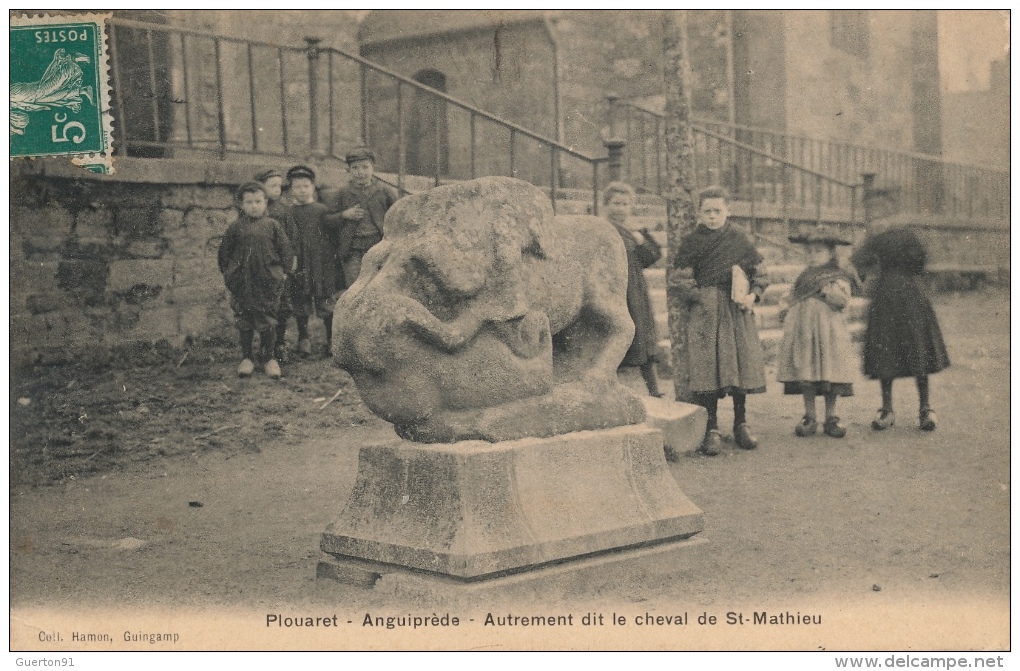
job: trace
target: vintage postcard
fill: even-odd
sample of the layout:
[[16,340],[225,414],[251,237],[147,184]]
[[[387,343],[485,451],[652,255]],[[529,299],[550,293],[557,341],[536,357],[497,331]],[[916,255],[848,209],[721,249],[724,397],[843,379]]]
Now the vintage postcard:
[[908,10],[141,10],[10,13],[10,650],[19,665],[82,666],[81,652],[186,651],[602,650],[796,653],[790,665],[1002,667],[1011,648],[1009,12]]
[[71,14],[57,15],[12,15],[10,29],[10,74],[11,82],[10,121],[11,159],[53,156],[69,156],[77,164],[90,171],[106,175],[112,172],[112,115],[106,41],[106,21],[110,14]]

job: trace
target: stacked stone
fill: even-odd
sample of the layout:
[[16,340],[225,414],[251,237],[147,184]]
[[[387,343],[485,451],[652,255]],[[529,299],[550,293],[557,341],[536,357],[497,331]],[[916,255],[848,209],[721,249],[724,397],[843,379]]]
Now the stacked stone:
[[26,173],[15,179],[11,224],[10,270],[11,286],[11,349],[17,364],[70,355],[76,350],[118,345],[136,341],[182,343],[189,337],[227,335],[229,325],[225,291],[215,260],[219,237],[236,217],[230,187],[213,184],[181,185],[133,184],[99,180],[44,179]]

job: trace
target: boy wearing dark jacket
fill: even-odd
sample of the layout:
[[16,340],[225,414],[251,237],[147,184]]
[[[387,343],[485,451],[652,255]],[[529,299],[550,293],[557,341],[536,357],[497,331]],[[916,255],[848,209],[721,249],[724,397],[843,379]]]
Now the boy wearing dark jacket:
[[241,212],[240,218],[228,227],[218,251],[218,265],[231,296],[231,303],[240,337],[243,358],[237,374],[245,378],[255,371],[253,348],[254,332],[259,332],[265,373],[272,378],[279,378],[282,374],[275,353],[275,330],[277,326],[280,300],[285,284],[286,274],[293,262],[293,251],[289,240],[280,223],[267,216],[267,197],[263,186],[257,182],[249,182],[239,188],[236,195]]
[[331,348],[333,308],[338,297],[336,245],[327,220],[328,208],[317,200],[315,171],[306,166],[296,166],[287,171],[287,176],[293,203],[291,207],[292,230],[290,235],[297,257],[296,271],[290,283],[290,298],[298,329],[298,350],[304,356],[310,355],[312,349],[308,329],[309,318],[315,314],[322,319],[326,334],[326,353],[328,357]]
[[374,179],[374,153],[368,147],[358,147],[347,154],[346,161],[351,177],[348,185],[339,192],[334,208],[339,214],[338,258],[342,262],[344,281],[347,288],[352,285],[360,273],[361,261],[366,251],[382,239],[384,218],[387,211],[399,198],[393,190]]

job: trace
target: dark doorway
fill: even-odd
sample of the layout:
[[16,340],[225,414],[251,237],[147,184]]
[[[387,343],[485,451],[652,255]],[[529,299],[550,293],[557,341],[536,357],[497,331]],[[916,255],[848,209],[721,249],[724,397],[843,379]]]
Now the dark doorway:
[[[428,92],[416,90],[412,100],[406,157],[406,169],[409,174],[431,176],[442,176],[449,174],[449,157],[447,104],[445,100]],[[442,92],[446,92],[446,76],[441,72],[429,69],[418,72],[413,78],[420,83]]]

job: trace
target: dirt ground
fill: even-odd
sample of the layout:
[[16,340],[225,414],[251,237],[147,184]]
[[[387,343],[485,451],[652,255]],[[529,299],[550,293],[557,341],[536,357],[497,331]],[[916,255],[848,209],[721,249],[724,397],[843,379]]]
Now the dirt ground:
[[[437,604],[450,608],[450,597],[364,589],[315,578],[320,533],[338,515],[353,484],[359,446],[393,437],[392,428],[363,407],[350,378],[323,359],[289,363],[281,381],[236,378],[237,353],[227,344],[204,343],[186,351],[152,346],[106,361],[85,360],[16,373],[10,381],[10,542],[12,637],[32,649],[74,649],[67,630],[106,621],[98,614],[203,612],[235,638],[194,638],[176,648],[373,647],[466,647],[495,634],[482,628],[459,637],[388,639],[378,632],[349,629],[342,639],[274,638],[265,632],[265,613],[349,612],[355,629],[366,612],[382,610],[395,616]],[[639,568],[606,569],[606,579],[568,585],[564,578],[503,590],[464,592],[461,613],[483,612],[495,602],[519,609],[597,609],[622,613],[727,613],[744,607],[826,614],[828,630],[814,638],[788,632],[698,633],[692,620],[687,637],[625,629],[601,637],[519,638],[517,630],[490,644],[505,647],[936,649],[1000,649],[1009,647],[1010,528],[1009,293],[1003,289],[940,296],[935,302],[954,365],[932,379],[932,397],[941,424],[934,434],[917,430],[917,395],[910,380],[895,384],[897,423],[889,432],[875,433],[868,426],[880,399],[876,383],[860,380],[839,411],[850,428],[846,439],[794,438],[792,430],[802,412],[799,398],[780,394],[778,384],[747,404],[762,447],[753,453],[729,449],[715,459],[686,454],[670,469],[682,489],[707,515],[703,541],[677,552],[646,558]],[[45,643],[38,631],[62,630],[60,641]],[[725,428],[729,403],[723,402],[720,421]],[[202,619],[174,624],[185,630]]]

